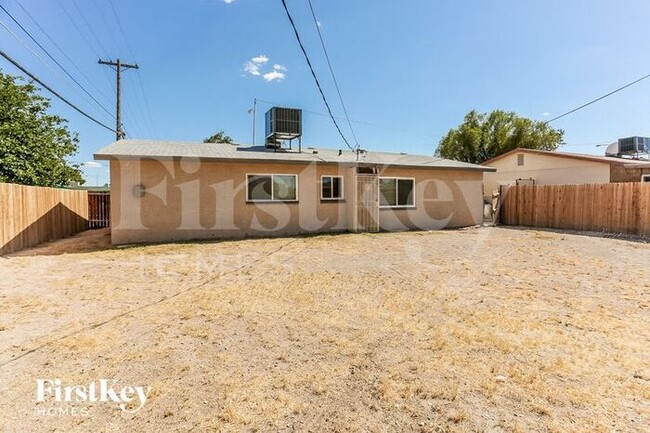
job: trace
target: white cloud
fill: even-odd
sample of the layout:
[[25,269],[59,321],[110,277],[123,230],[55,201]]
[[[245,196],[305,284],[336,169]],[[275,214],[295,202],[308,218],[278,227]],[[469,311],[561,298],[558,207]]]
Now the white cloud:
[[251,62],[252,62],[259,65],[267,63],[269,60],[270,59],[266,56],[264,55],[260,55],[255,57],[254,56],[251,60]]
[[550,114],[549,112],[548,112],[541,113],[543,114],[541,115],[545,117],[550,115]]
[[225,2],[223,3],[229,4],[234,3],[235,0],[222,0]]
[[102,164],[94,161],[90,161],[83,163],[83,166],[93,168],[101,168],[102,166]]
[[267,82],[280,81],[286,78],[286,74],[287,68],[282,64],[276,63],[271,66],[266,66],[270,59],[264,54],[253,57],[244,64],[244,77],[247,73],[252,76],[259,76]]
[[259,76],[261,74],[260,71],[260,67],[256,64],[251,61],[248,61],[244,66],[244,71],[250,74],[255,76]]
[[285,78],[285,74],[276,70],[273,71],[265,74],[264,73],[263,77],[265,81],[270,82],[276,80],[280,81],[284,79]]
[[317,26],[320,27],[322,26],[322,23],[319,21],[317,21]]

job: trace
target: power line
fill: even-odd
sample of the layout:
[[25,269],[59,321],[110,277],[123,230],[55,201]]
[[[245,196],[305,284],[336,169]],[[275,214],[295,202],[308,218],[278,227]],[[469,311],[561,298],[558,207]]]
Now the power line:
[[72,24],[91,51],[93,52],[98,59],[102,57],[100,55],[98,52],[86,36],[81,30],[76,21],[70,14],[61,1],[62,0],[56,0],[61,8],[68,19]]
[[61,53],[68,61],[86,81],[92,85],[102,96],[107,97],[107,95],[98,87],[94,83],[71,58],[67,54],[56,42],[42,26],[38,22],[26,9],[19,0],[15,0],[18,5],[27,16],[41,31],[47,38]]
[[317,86],[324,103],[333,122],[339,134],[349,149],[355,152],[355,149],[351,146],[341,130],[334,116],[315,72],[308,55],[302,42],[293,19],[289,11],[285,0],[281,0],[283,6],[294,32],[295,36],[305,58],[309,68]]
[[[139,87],[141,92],[144,103],[145,109],[147,116],[145,123],[148,121],[150,130],[154,133],[155,127],[151,113],[151,111],[147,96],[145,91],[143,82],[139,68],[136,72],[138,80]],[[137,58],[134,53],[125,32],[118,14],[115,8],[112,0],[109,0],[109,5],[113,15],[117,23],[121,36],[125,43],[127,49],[132,58],[137,62]]]
[[32,79],[38,83],[51,93],[75,110],[92,121],[106,129],[112,132],[117,132],[111,128],[100,121],[96,119],[72,103],[55,91],[13,59],[4,52],[0,50],[0,56],[4,57],[8,61],[21,71],[27,75]]
[[91,94],[88,91],[83,85],[68,72],[68,70],[57,61],[42,44],[40,44],[22,24],[16,20],[16,19],[5,7],[0,4],[0,8],[10,17],[15,24],[19,26],[22,31],[42,50],[73,82],[101,108],[110,115],[112,115],[110,111],[102,104]]
[[608,93],[589,102],[569,111],[558,116],[543,123],[547,124],[580,110],[588,106],[608,97],[633,85],[637,83],[650,77],[650,73],[615,90]]
[[353,127],[352,126],[346,107],[344,103],[340,89],[336,78],[333,69],[328,52],[325,45],[323,37],[321,32],[319,23],[316,17],[314,9],[311,0],[308,0],[309,5],[314,22],[314,24],[317,30],[323,51],[325,55],[329,69],[339,97],[340,102],[342,107],[349,127],[355,142],[357,150],[360,147]]
[[125,42],[130,55],[135,61],[136,57],[131,48],[123,28],[120,21],[112,0],[109,0],[109,5],[116,20],[119,29],[123,39]]
[[[411,131],[406,129],[387,126],[385,124],[381,124],[372,122],[350,119],[350,122],[355,123],[361,125],[371,126],[375,128],[395,131],[412,134],[430,139],[434,137],[434,135],[430,135],[422,132]],[[307,109],[302,109],[303,112],[310,114],[330,118],[329,114]],[[282,106],[283,104],[262,99],[256,98],[257,101],[267,104],[271,106]],[[343,120],[347,120],[344,118],[339,116],[335,116],[336,119]]]
[[28,50],[42,63],[56,74],[59,75],[57,71],[48,63],[35,51],[29,46],[17,35],[2,21],[0,19],[0,25],[12,35],[22,46]]
[[103,50],[107,58],[110,58],[108,51],[99,38],[86,18],[84,14],[79,7],[77,2],[76,0],[72,0],[74,6],[82,19],[86,25],[86,26],[90,31],[90,33],[98,44],[98,45],[102,51]]

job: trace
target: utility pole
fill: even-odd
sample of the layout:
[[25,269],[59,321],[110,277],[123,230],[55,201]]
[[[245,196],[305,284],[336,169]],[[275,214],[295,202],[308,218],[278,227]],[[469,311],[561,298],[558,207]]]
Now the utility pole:
[[248,114],[252,114],[252,142],[253,146],[255,146],[256,138],[256,107],[258,100],[254,98],[253,103],[253,108],[248,110]]
[[116,75],[116,141],[123,139],[125,135],[122,128],[121,115],[121,76],[122,68],[127,69],[139,69],[139,66],[137,64],[133,65],[124,63],[121,63],[119,57],[116,62],[110,61],[97,60],[99,64],[115,67]]

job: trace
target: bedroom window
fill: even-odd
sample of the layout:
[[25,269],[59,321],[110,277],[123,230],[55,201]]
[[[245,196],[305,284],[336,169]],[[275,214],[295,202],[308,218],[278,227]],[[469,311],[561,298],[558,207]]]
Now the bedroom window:
[[380,192],[380,207],[414,207],[414,186],[415,180],[412,178],[387,178],[379,178]]
[[297,175],[263,174],[247,174],[247,201],[252,202],[287,201],[297,201]]
[[340,176],[321,176],[321,200],[338,200],[343,198],[343,178]]

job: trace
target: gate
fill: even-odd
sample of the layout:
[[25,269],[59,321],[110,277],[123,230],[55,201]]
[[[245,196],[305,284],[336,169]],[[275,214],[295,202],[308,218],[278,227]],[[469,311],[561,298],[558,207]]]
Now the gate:
[[110,192],[100,192],[88,191],[88,228],[92,229],[110,227]]
[[379,232],[379,189],[378,176],[375,174],[357,174],[357,212],[356,231],[367,232]]

